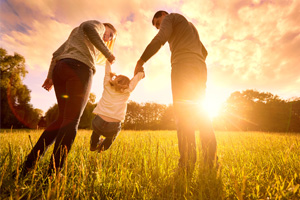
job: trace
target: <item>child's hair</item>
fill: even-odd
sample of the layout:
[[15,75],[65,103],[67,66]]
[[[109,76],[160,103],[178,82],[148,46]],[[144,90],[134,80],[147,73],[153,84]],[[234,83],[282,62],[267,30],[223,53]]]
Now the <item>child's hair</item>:
[[120,92],[124,92],[129,86],[130,80],[127,76],[121,75],[116,75],[116,74],[111,72],[110,75],[110,85],[114,87],[116,91]]

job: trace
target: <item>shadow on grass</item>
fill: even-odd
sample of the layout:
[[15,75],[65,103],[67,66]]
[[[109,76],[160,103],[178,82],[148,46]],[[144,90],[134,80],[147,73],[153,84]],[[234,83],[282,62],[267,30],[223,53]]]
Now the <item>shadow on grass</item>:
[[187,199],[207,200],[216,199],[224,199],[223,190],[223,185],[221,177],[220,169],[211,169],[199,167],[194,170],[194,173],[188,174],[182,171],[176,171],[165,183],[161,190],[154,199]]

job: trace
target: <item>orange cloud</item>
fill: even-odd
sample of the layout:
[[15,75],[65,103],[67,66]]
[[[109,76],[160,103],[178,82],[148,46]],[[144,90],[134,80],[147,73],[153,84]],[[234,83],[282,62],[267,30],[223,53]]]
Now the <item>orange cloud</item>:
[[[158,31],[151,25],[151,20],[155,12],[162,9],[172,12],[178,12],[186,16],[188,20],[192,21],[198,29],[201,40],[208,50],[209,54],[207,59],[208,73],[208,84],[207,92],[211,98],[225,99],[232,92],[236,90],[253,89],[268,91],[283,97],[299,96],[300,83],[299,79],[300,69],[299,65],[300,45],[300,2],[295,0],[278,1],[250,0],[240,0],[224,1],[220,0],[208,1],[167,0],[162,2],[158,0],[146,0],[141,2],[133,0],[123,1],[119,0],[107,2],[103,1],[83,1],[79,0],[53,1],[38,1],[30,0],[21,2],[15,0],[1,1],[0,12],[0,39],[1,47],[7,49],[9,53],[18,52],[24,56],[29,70],[28,78],[33,77],[41,73],[46,74],[53,53],[63,42],[68,36],[71,30],[85,20],[93,19],[114,24],[118,31],[118,35],[114,51],[117,61],[113,66],[114,71],[131,77],[136,63],[147,45]],[[158,53],[145,64],[146,76],[133,94],[132,99],[138,101],[153,101],[171,103],[170,74],[170,53],[167,43]],[[97,65],[98,71],[94,78],[93,91],[99,99],[102,92],[101,79],[103,75],[103,68]],[[27,81],[33,97],[37,97],[41,91]],[[40,77],[41,85],[45,77]],[[55,102],[49,102],[48,107]]]

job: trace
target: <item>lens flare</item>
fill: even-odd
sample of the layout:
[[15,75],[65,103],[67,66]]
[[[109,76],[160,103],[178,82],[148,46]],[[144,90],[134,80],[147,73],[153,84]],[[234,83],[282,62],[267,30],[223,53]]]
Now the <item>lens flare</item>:
[[67,95],[62,95],[61,97],[65,99],[69,98],[69,96]]
[[[9,86],[6,91],[7,100],[9,107],[11,111],[18,121],[22,123],[25,127],[30,128],[36,128],[36,125],[34,124],[33,123],[31,119],[30,120],[30,115],[27,115],[26,110],[24,108],[17,105],[15,105],[13,96],[11,94],[11,84],[10,82]],[[12,80],[9,81],[12,82]]]

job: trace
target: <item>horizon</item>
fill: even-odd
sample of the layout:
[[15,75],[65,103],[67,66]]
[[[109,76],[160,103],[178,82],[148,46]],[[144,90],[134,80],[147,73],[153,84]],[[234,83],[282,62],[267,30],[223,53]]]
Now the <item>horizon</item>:
[[[212,113],[215,107],[219,107],[234,92],[250,89],[262,92],[268,92],[285,100],[295,97],[299,97],[300,79],[300,71],[299,62],[300,48],[299,1],[281,1],[275,2],[254,0],[225,2],[219,1],[182,1],[170,0],[165,2],[153,1],[146,1],[141,4],[130,0],[126,2],[118,0],[110,2],[110,5],[96,1],[85,3],[79,0],[72,1],[72,7],[68,3],[56,1],[39,3],[34,1],[18,2],[7,0],[0,0],[0,40],[1,46],[11,55],[15,52],[24,56],[28,73],[23,82],[31,91],[31,104],[36,108],[46,111],[57,102],[53,88],[49,93],[41,87],[46,77],[53,52],[66,40],[72,29],[85,20],[92,19],[111,23],[117,28],[118,34],[114,49],[116,61],[112,66],[114,72],[132,77],[135,64],[152,38],[156,35],[157,31],[151,24],[152,17],[157,10],[165,10],[170,13],[175,12],[182,14],[196,26],[202,42],[208,51],[207,66],[208,76],[206,96],[207,106]],[[167,43],[144,66],[146,77],[138,85],[131,95],[130,100],[140,103],[149,102],[172,104],[170,51]],[[102,93],[104,70],[104,66],[96,66],[97,70],[94,78],[91,92],[96,95],[96,103],[100,98]]]

